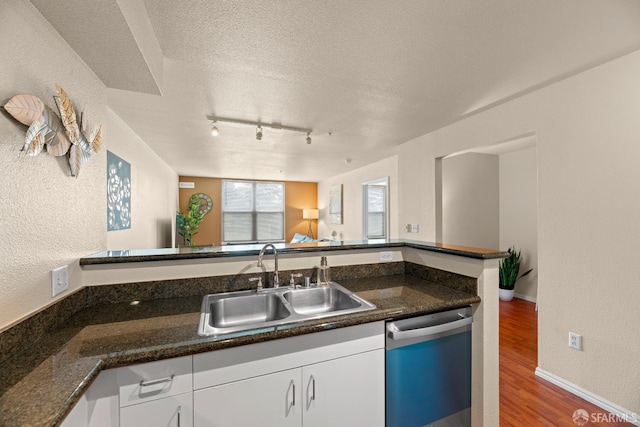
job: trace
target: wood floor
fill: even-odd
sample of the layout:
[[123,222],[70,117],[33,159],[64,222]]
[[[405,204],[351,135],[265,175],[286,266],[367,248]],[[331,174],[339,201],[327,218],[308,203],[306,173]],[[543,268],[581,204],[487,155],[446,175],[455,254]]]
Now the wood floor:
[[594,413],[606,414],[602,409],[546,381],[535,376],[534,372],[537,365],[537,316],[535,304],[515,298],[512,302],[500,302],[500,427],[517,426],[560,426],[574,427],[579,424],[573,422],[573,413],[578,409],[586,410],[591,420],[585,426],[632,426],[632,424],[620,422],[592,422]]

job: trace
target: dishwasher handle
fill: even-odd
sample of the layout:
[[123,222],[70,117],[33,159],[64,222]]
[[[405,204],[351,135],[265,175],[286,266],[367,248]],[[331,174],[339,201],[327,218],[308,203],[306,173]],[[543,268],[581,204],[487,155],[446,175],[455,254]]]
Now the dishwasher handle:
[[472,324],[473,319],[472,315],[455,321],[428,327],[413,329],[404,331],[400,330],[394,322],[387,323],[388,334],[390,339],[395,340],[409,339],[428,336],[446,332]]

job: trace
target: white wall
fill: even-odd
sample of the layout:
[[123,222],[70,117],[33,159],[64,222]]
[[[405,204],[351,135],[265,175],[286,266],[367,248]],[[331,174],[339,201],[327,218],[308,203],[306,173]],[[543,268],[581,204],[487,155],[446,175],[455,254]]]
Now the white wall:
[[132,200],[132,216],[130,229],[112,231],[107,232],[107,250],[130,249],[143,249],[171,247],[174,240],[172,236],[173,220],[178,209],[178,175],[144,143],[122,119],[108,107],[107,112],[107,124],[109,131],[109,150],[131,164]]
[[468,153],[442,158],[442,214],[435,213],[440,216],[442,223],[442,236],[436,236],[436,241],[475,247],[497,248],[505,250],[513,245],[522,252],[523,260],[521,272],[534,268],[532,273],[518,281],[516,287],[517,296],[532,301],[537,299],[537,170],[536,147],[499,154]]
[[487,248],[499,248],[500,223],[499,216],[500,211],[499,200],[499,156],[490,154],[468,153],[442,159],[442,238],[436,239],[445,243],[474,247]]
[[534,301],[537,297],[538,257],[537,234],[537,170],[536,147],[499,155],[500,182],[499,186],[500,200],[500,249],[505,250],[513,245],[522,252],[521,274],[530,268],[534,268],[533,272],[518,281],[515,290],[518,297]]
[[[109,248],[134,247],[147,247],[167,241],[166,232],[158,233],[158,223],[172,223],[177,201],[177,175],[164,164],[108,109],[105,86],[51,26],[27,0],[2,0],[0,8],[0,49],[3,58],[0,70],[0,102],[3,106],[14,95],[22,93],[35,95],[54,108],[55,83],[61,85],[69,95],[77,110],[84,113],[91,125],[102,123],[105,129],[103,149],[88,162],[83,164],[78,178],[69,177],[65,158],[55,158],[44,154],[28,159],[21,151],[26,129],[7,114],[0,113],[0,192],[2,199],[0,206],[0,270],[3,274],[0,283],[0,331],[55,301],[51,296],[51,270],[63,265],[69,265],[69,291],[62,293],[58,299],[81,287],[83,279],[77,260],[83,256]],[[107,237],[106,224],[106,152],[108,148],[132,163],[134,228],[129,232]],[[146,222],[143,215],[149,215],[152,219]]]
[[[362,202],[362,183],[381,178],[389,177],[389,200],[390,222],[389,226],[390,238],[397,238],[398,232],[398,182],[397,155],[392,157],[318,183],[318,207],[320,211],[320,218],[318,222],[318,233],[320,237],[331,237],[332,232],[336,231],[338,240],[362,240]],[[331,186],[337,184],[343,184],[343,224],[331,224],[329,220],[329,194]]]
[[[2,198],[0,205],[0,270],[3,274],[0,283],[0,329],[52,301],[50,270],[65,264],[72,264],[70,272],[70,291],[81,286],[77,258],[106,248],[105,212],[106,208],[106,150],[102,151],[83,164],[77,179],[69,177],[64,158],[55,158],[43,153],[33,158],[24,156],[21,150],[26,128],[4,113],[0,117],[0,191]],[[24,93],[35,95],[56,110],[53,98],[56,82],[65,89],[78,111],[83,111],[92,124],[105,123],[106,88],[34,7],[27,0],[3,0],[0,9],[0,50],[2,54],[2,65],[0,69],[0,103],[4,104],[14,95]]]
[[[421,222],[419,239],[429,241],[435,238],[435,158],[478,146],[488,146],[536,133],[538,153],[538,229],[539,367],[633,412],[640,413],[640,368],[640,334],[636,333],[640,320],[639,300],[640,254],[640,166],[640,50],[488,110],[404,144],[399,149],[398,159],[400,223]],[[568,331],[583,334],[584,351],[580,352],[568,348]],[[401,232],[400,238],[416,238],[416,234]]]

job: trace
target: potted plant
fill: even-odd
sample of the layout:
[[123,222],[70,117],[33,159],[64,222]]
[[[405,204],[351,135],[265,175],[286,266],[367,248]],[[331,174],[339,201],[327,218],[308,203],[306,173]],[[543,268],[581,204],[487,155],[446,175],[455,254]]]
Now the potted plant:
[[529,274],[533,271],[533,267],[522,274],[523,275],[518,276],[521,259],[521,251],[516,251],[514,247],[510,247],[507,252],[508,252],[509,256],[502,260],[499,265],[499,299],[506,301],[512,301],[514,294],[514,288],[517,281],[521,278]]
[[185,213],[178,212],[176,216],[176,220],[178,232],[184,239],[184,246],[192,246],[194,243],[192,239],[195,234],[197,234],[197,230],[204,217],[205,213],[200,213],[200,200],[198,196],[194,194],[190,198],[187,212]]

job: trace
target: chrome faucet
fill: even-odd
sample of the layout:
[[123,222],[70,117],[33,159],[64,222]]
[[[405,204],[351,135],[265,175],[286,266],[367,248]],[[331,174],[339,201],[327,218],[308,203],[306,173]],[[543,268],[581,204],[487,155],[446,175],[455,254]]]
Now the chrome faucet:
[[278,254],[276,248],[273,244],[265,244],[261,250],[259,254],[258,260],[257,267],[263,267],[262,258],[264,256],[265,250],[270,246],[273,250],[275,262],[273,287],[277,289],[280,285],[279,281],[278,268]]

